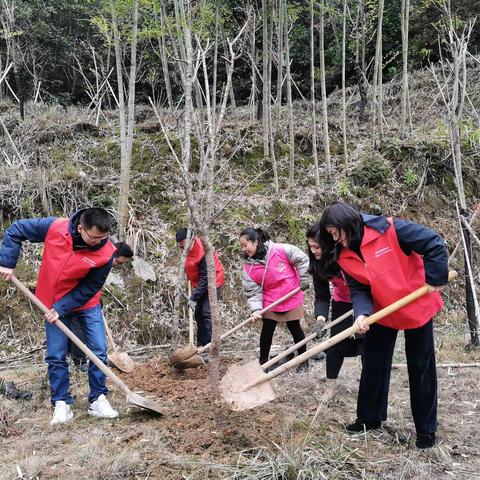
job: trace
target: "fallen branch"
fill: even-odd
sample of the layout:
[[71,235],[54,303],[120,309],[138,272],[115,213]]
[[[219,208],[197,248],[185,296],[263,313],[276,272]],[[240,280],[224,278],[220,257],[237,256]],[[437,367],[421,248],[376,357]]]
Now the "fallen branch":
[[[480,363],[441,363],[436,365],[437,368],[475,368],[480,367]],[[406,368],[408,364],[404,363],[399,363],[395,364],[392,364],[392,368]]]

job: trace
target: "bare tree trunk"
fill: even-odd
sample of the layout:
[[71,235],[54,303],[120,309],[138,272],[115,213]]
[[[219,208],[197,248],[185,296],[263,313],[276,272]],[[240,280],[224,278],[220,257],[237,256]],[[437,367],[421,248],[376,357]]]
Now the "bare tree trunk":
[[382,86],[383,70],[382,33],[383,22],[384,0],[379,0],[378,5],[378,12],[377,35],[374,72],[373,93],[373,100],[372,104],[373,112],[373,143],[381,142],[383,138],[383,84]]
[[[115,0],[112,0],[111,5],[112,24],[114,41],[117,81],[117,90],[119,109],[120,135],[121,166],[128,164],[127,153],[127,119],[124,94],[124,86],[122,66],[122,58],[120,33],[118,27],[117,8]],[[119,205],[120,218],[122,218],[122,207],[124,215],[127,208],[127,199],[122,199],[121,209]],[[123,237],[126,223],[126,219],[123,217],[123,224],[119,228],[119,234],[121,238]],[[121,183],[120,186],[120,199],[124,191]]]
[[160,8],[160,25],[162,32],[162,34],[158,36],[158,41],[160,53],[160,57],[162,68],[163,75],[169,108],[171,110],[173,110],[174,106],[172,90],[171,86],[169,68],[166,54],[167,50],[165,39],[164,28],[164,16],[165,16],[163,4],[162,2],[159,2]]
[[251,59],[251,68],[252,82],[250,102],[251,110],[251,123],[255,122],[257,118],[257,88],[256,55],[256,15],[254,11],[252,22],[253,20],[253,25],[251,29],[250,40],[250,45],[251,51],[250,55]]
[[270,99],[271,89],[271,61],[270,48],[271,44],[270,39],[269,18],[271,17],[268,10],[268,0],[262,0],[263,42],[263,70],[262,74],[263,90],[263,136],[264,158],[265,161],[271,160],[274,178],[274,186],[275,192],[279,192],[279,187],[278,170],[274,152],[271,148],[273,144],[273,137],[271,115],[271,103]]
[[358,113],[358,120],[361,125],[365,120],[365,114],[367,103],[366,74],[365,55],[365,15],[364,0],[359,0],[357,4],[356,45],[355,56],[355,66],[357,86],[360,98]]
[[409,19],[409,14],[410,0],[402,0],[401,13],[401,22],[403,67],[402,76],[401,108],[401,121],[400,134],[403,139],[406,135],[406,127],[408,110],[407,106],[407,102],[409,98],[408,91],[408,51]]
[[[448,23],[448,31],[445,39],[451,54],[451,63],[442,60],[441,64],[442,68],[443,82],[439,81],[433,67],[432,70],[433,74],[447,110],[450,133],[450,144],[455,174],[455,181],[459,200],[460,212],[459,217],[467,211],[467,205],[463,180],[460,125],[462,120],[467,84],[467,73],[466,58],[469,42],[473,28],[474,20],[463,27],[461,34],[457,33],[449,0],[447,0],[444,9]],[[478,313],[478,305],[470,273],[466,270],[466,302],[468,321],[471,338],[471,346],[479,346],[478,329],[480,321]],[[471,255],[470,234],[466,231],[463,239],[464,245],[465,264],[473,273],[473,256]],[[447,66],[451,71],[447,73]]]
[[[218,65],[218,41],[219,19],[219,10],[218,1],[216,1],[215,6],[215,30],[214,49],[213,72],[212,89],[211,102],[213,113],[213,118],[212,116],[213,123],[216,119],[217,101],[217,87]],[[216,129],[215,123],[213,125],[213,129]]]
[[[121,144],[125,143],[125,149],[122,153],[121,164],[120,189],[119,202],[119,232],[120,238],[124,238],[126,225],[128,220],[128,205],[129,191],[130,170],[133,142],[133,134],[135,119],[135,94],[136,72],[137,35],[138,29],[138,0],[133,0],[132,28],[131,47],[128,102],[126,129],[125,140]],[[118,29],[118,24],[116,8],[116,2],[112,1],[112,16],[114,16],[114,31],[116,35],[117,76],[119,93],[123,98],[123,83],[120,52],[120,41]],[[125,104],[119,115],[125,117]],[[119,91],[122,87],[122,92]]]
[[347,0],[343,0],[343,12],[342,35],[342,120],[343,142],[343,148],[345,167],[345,171],[348,171],[348,158],[347,143],[346,120],[346,27],[347,5]]
[[288,20],[287,0],[283,1],[284,15],[284,21],[285,29],[284,27],[285,43],[286,67],[287,95],[288,114],[289,132],[289,187],[293,189],[295,174],[295,143],[294,120],[292,93],[291,71],[290,50],[289,32],[290,28],[290,23]]
[[320,66],[320,78],[321,90],[322,112],[323,138],[324,147],[325,163],[326,175],[328,179],[331,177],[331,161],[330,152],[329,135],[328,122],[327,99],[326,91],[325,70],[324,39],[324,32],[325,2],[322,0],[320,4],[319,40]]
[[277,54],[278,58],[277,73],[277,88],[275,106],[276,113],[275,116],[275,125],[277,129],[280,119],[280,115],[282,100],[283,71],[284,67],[283,57],[284,53],[284,31],[286,19],[284,16],[284,9],[283,5],[285,0],[277,0],[278,12],[277,37]]
[[319,166],[317,148],[316,104],[315,91],[315,65],[314,60],[315,56],[314,47],[314,27],[315,23],[314,14],[314,0],[310,0],[310,68],[311,90],[312,116],[312,154],[314,162],[315,184],[317,192],[319,192],[320,188]]
[[2,22],[4,29],[4,34],[7,46],[7,51],[9,51],[11,55],[13,63],[13,69],[17,92],[16,92],[18,100],[21,120],[24,120],[25,111],[24,110],[24,96],[22,78],[22,72],[21,53],[16,30],[17,30],[15,22],[15,5],[14,0],[2,0],[3,9]]
[[[209,229],[212,221],[213,203],[214,171],[217,151],[220,140],[220,130],[232,85],[232,79],[234,68],[234,61],[238,58],[233,51],[233,46],[245,32],[248,22],[244,26],[233,42],[227,39],[228,49],[226,53],[227,79],[223,89],[221,105],[218,110],[212,106],[217,104],[211,100],[215,92],[210,92],[210,74],[207,63],[207,48],[203,48],[200,37],[196,37],[197,51],[193,49],[191,25],[196,21],[192,16],[192,8],[190,2],[183,0],[174,0],[176,23],[175,41],[180,42],[178,51],[182,53],[177,62],[178,67],[181,71],[182,84],[184,93],[183,133],[181,143],[181,160],[178,156],[153,102],[150,100],[158,119],[172,155],[179,167],[191,220],[196,233],[200,239],[205,251],[208,275],[208,293],[211,311],[212,332],[209,367],[213,399],[218,399],[220,331],[218,312],[216,277],[212,244],[209,238]],[[199,60],[198,70],[203,71],[204,82],[202,86],[205,100],[204,114],[199,115],[195,118],[192,95],[195,82],[199,89],[201,85],[194,67],[194,57]],[[193,188],[192,173],[192,136],[196,133],[199,141],[198,148],[206,151],[201,152],[202,163],[196,184],[198,189],[197,196]],[[206,130],[209,139],[205,141],[205,129],[202,124],[206,118],[207,123]],[[200,132],[193,132],[196,127]],[[199,205],[199,199],[204,203]],[[202,215],[201,206],[204,206]]]

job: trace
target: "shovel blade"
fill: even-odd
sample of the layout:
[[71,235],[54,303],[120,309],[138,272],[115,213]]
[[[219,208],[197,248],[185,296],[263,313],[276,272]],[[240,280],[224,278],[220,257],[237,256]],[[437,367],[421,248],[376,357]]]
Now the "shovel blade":
[[245,386],[261,378],[266,376],[258,361],[255,360],[243,365],[234,365],[230,366],[220,382],[220,388],[222,399],[230,405],[232,409],[238,411],[252,409],[256,407],[267,403],[275,399],[275,394],[269,381],[245,390]]
[[169,358],[171,365],[175,367],[181,369],[183,367],[183,363],[193,356],[197,354],[197,349],[194,345],[190,344],[186,346],[179,348],[172,352]]
[[108,359],[110,363],[111,363],[116,367],[123,372],[128,373],[132,373],[135,367],[135,363],[131,357],[125,352],[110,352],[108,355]]
[[127,393],[126,401],[130,403],[143,409],[157,413],[163,415],[164,413],[160,405],[154,401],[150,399],[145,398],[138,394],[131,391]]

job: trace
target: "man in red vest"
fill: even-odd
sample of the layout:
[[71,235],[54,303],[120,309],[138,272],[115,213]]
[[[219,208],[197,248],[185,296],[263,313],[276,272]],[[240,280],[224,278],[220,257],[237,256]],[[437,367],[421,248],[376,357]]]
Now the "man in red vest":
[[[203,346],[211,342],[211,312],[207,289],[208,285],[206,257],[202,244],[199,238],[195,237],[192,242],[185,261],[185,269],[187,278],[191,283],[193,290],[188,302],[189,308],[194,311],[197,325],[197,346]],[[218,255],[215,251],[214,257],[216,276],[217,297],[219,297],[224,283],[224,268],[218,257]],[[180,249],[184,248],[187,241],[187,228],[180,228],[176,234],[176,241]]]
[[[76,212],[70,219],[53,217],[21,220],[14,223],[6,230],[0,251],[0,277],[10,281],[17,263],[23,241],[44,242],[44,251],[35,295],[51,310],[45,315],[48,373],[51,390],[51,403],[55,406],[51,425],[67,422],[73,418],[71,407],[73,400],[70,391],[68,366],[66,360],[68,339],[54,323],[60,318],[69,328],[73,317],[82,324],[88,346],[106,365],[107,359],[105,334],[101,307],[96,295],[101,289],[111,268],[115,248],[108,238],[112,220],[108,212],[100,208],[88,208]],[[90,390],[89,399],[90,405],[89,414],[102,418],[114,418],[119,415],[110,405],[106,397],[108,392],[105,375],[91,362],[88,373]]]

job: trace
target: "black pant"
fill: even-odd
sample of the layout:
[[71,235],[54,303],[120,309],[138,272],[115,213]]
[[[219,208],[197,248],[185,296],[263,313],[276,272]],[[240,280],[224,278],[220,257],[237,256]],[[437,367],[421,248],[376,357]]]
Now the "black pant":
[[[79,364],[87,361],[87,358],[84,352],[77,347],[69,338],[68,340],[68,351],[74,363],[78,365]],[[74,316],[71,320],[71,330],[85,345],[86,341],[84,332],[81,323]]]
[[[263,319],[263,323],[260,338],[260,364],[266,363],[269,359],[269,354],[274,332],[278,322],[270,319]],[[305,335],[300,325],[300,320],[286,321],[286,325],[292,335],[295,344],[299,342],[305,338]],[[307,350],[305,345],[296,350],[298,354],[304,353]]]
[[[338,378],[338,375],[343,364],[345,357],[338,357],[332,356],[327,354],[326,365],[326,375],[327,379],[334,379]],[[363,367],[364,362],[364,358],[363,353],[360,357],[362,365]]]
[[[432,433],[436,431],[437,403],[437,381],[433,332],[433,321],[431,320],[423,326],[415,329],[405,330],[405,348],[410,389],[410,400],[413,417],[417,433]],[[357,406],[357,417],[363,421],[382,421],[386,420],[391,367],[394,348],[398,331],[375,323],[366,334],[364,361],[360,383]]]
[[[207,291],[197,302],[194,314],[195,320],[197,324],[197,346],[202,346],[206,345],[211,342],[211,310]],[[219,299],[221,295],[221,287],[217,287],[217,299]]]
[[[336,379],[344,362],[344,357],[352,357],[361,355],[363,365],[364,342],[364,335],[357,335],[343,340],[325,351],[327,356],[326,363],[326,375],[328,379]],[[353,308],[351,303],[332,300],[332,321],[345,314]],[[330,329],[330,338],[353,325],[353,315],[351,315]]]

